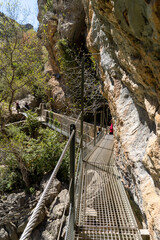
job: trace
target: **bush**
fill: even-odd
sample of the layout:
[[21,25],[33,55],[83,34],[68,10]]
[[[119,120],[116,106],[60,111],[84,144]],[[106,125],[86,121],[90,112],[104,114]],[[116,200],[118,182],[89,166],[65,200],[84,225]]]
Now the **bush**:
[[53,122],[53,124],[56,126],[54,127],[60,128],[61,126],[61,125],[57,118],[55,118]]
[[26,113],[27,115],[25,124],[24,129],[26,129],[29,134],[30,135],[32,136],[30,137],[34,137],[38,134],[37,132],[40,126],[40,123],[37,118],[38,117],[37,113],[33,113],[32,110],[30,110],[26,111]]
[[[57,132],[47,128],[37,127],[36,120],[35,122],[31,119],[27,121],[25,128],[12,126],[8,128],[5,136],[0,140],[1,153],[0,160],[1,158],[0,165],[1,170],[0,179],[0,192],[10,191],[21,188],[27,188],[31,192],[33,192],[33,185],[37,183],[42,179],[43,175],[53,170],[62,152],[66,142],[65,142],[63,137],[57,133]],[[62,165],[58,174],[59,180],[64,181],[68,181],[69,173],[69,154],[67,153],[63,161]],[[34,126],[36,128],[37,136],[33,138]],[[32,130],[28,131],[32,134],[30,136],[25,132],[27,128]],[[32,124],[29,128],[28,124]]]
[[67,41],[69,40],[64,39],[60,39],[57,43],[57,48],[59,52],[59,60],[58,58],[60,65],[60,67],[62,71],[67,69],[69,67],[77,66],[76,60],[75,62],[74,60],[76,56],[76,49],[70,46],[69,42]]

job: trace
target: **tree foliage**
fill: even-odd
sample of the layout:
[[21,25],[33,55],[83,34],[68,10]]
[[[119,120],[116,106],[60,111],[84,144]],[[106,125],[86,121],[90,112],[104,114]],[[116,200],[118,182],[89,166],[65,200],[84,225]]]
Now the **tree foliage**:
[[[0,176],[0,192],[11,190],[15,190],[17,188],[26,188],[28,189],[32,187],[42,179],[43,175],[51,171],[55,166],[60,156],[65,144],[64,138],[55,131],[47,128],[46,129],[39,126],[36,119],[30,116],[30,118],[23,127],[19,127],[11,126],[7,128],[5,134],[1,133],[0,148],[0,167],[1,171]],[[67,153],[61,167],[58,175],[61,181],[68,181],[68,172],[69,168],[68,163],[68,153]],[[36,137],[29,134],[32,133],[36,130]],[[30,132],[31,128],[33,130]]]
[[19,24],[14,20],[9,18],[3,14],[1,14],[0,19],[0,63],[1,67],[0,72],[0,102],[5,101],[9,103],[9,110],[12,114],[12,104],[16,97],[16,94],[20,91],[26,86],[30,91],[34,92],[38,89],[43,86],[45,77],[43,73],[43,63],[44,65],[42,54],[41,44],[39,39],[37,38],[36,33],[32,29],[27,31],[24,26]]

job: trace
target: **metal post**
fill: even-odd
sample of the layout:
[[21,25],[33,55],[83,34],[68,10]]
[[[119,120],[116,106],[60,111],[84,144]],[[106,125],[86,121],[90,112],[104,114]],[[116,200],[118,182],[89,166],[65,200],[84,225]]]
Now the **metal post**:
[[45,108],[44,103],[40,103],[40,114],[42,117],[46,114],[44,112]]
[[49,113],[47,109],[46,114],[46,122],[49,123]]
[[50,123],[53,124],[53,113],[54,112],[50,111]]
[[107,113],[106,126],[106,131],[108,134],[108,110],[109,110],[107,105]]
[[104,124],[105,112],[105,103],[103,103],[103,108],[102,121],[102,128],[104,128]]
[[97,132],[96,125],[96,109],[94,112],[94,147],[96,144],[96,136]]
[[[75,209],[74,192],[74,188],[75,172],[75,131],[74,134],[70,144],[70,180],[71,184],[70,193],[70,197],[71,213],[71,229],[72,227],[71,233],[72,237],[71,240],[74,239],[74,235],[75,221]],[[76,129],[75,125],[73,124],[71,124],[70,127],[70,133],[71,135],[72,131]]]
[[39,107],[40,109],[40,116],[43,116],[43,103],[40,103]]
[[82,160],[83,158],[83,125],[84,111],[84,60],[85,60],[83,56],[82,59],[82,74],[81,89],[81,141],[80,148],[81,146]]
[[47,112],[46,108],[46,104],[44,103],[42,103],[42,114],[46,120],[46,110]]
[[102,113],[103,113],[101,109],[100,114],[100,126],[102,129],[102,118],[103,120]]
[[[61,125],[61,135],[62,133],[62,127],[63,129],[62,123],[62,119],[60,123]],[[65,129],[64,130],[65,132]]]

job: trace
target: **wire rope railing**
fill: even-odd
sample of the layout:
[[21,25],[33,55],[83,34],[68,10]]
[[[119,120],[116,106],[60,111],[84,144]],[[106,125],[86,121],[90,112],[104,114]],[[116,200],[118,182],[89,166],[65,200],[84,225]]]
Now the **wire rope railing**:
[[[69,135],[70,128],[70,124],[74,123],[75,122],[76,126],[76,140],[79,144],[81,136],[81,125],[80,121],[81,115],[83,113],[80,113],[76,121],[75,120],[75,118],[55,113],[51,111],[45,109],[43,112],[43,123],[52,128],[53,128],[64,135],[68,137]],[[83,140],[85,145],[94,139],[94,125],[86,122],[84,122],[84,129]]]
[[[70,201],[70,210],[69,223],[71,224],[70,228],[68,227],[71,230],[72,238],[69,239],[73,239],[75,216],[75,207],[73,206],[75,199],[76,196],[78,196],[80,187],[80,180],[82,169],[82,160],[86,153],[80,149],[82,136],[80,136],[79,140],[79,144],[77,148],[77,152],[75,157],[75,145],[76,131],[76,127],[79,123],[79,121],[81,117],[81,112],[78,117],[74,123],[73,124],[73,118],[69,126],[67,123],[65,127],[66,127],[67,131],[70,131],[70,135],[68,140],[60,157],[43,192],[27,224],[25,229],[20,238],[20,240],[27,240],[31,234],[33,230],[36,223],[38,217],[45,204],[45,201],[48,195],[48,193],[57,174],[59,170],[63,160],[65,154],[69,146],[70,146],[70,168],[72,168],[72,170],[70,169],[71,174],[70,179],[69,187]],[[50,122],[53,123],[53,117],[51,112],[46,110],[44,110],[45,114],[45,118],[46,122]],[[60,238],[60,234],[63,223],[63,220],[67,205],[66,203],[66,205],[63,212],[61,226],[59,231],[58,238]],[[84,149],[87,149],[87,147],[94,143],[93,138],[92,136],[90,143],[91,141],[91,144],[85,144]],[[68,235],[69,231],[68,229],[66,236],[69,236]],[[74,172],[75,170],[76,174],[74,176]],[[48,116],[52,116],[51,118]],[[70,130],[68,129],[70,126]],[[97,140],[99,137],[98,135]],[[82,151],[83,155],[82,157]],[[75,165],[74,167],[72,166]],[[67,237],[65,238],[68,239]]]
[[[74,124],[70,124],[70,136],[65,148],[67,148],[70,144],[70,180],[69,187],[70,203],[68,220],[66,228],[65,240],[84,239],[88,239],[88,237],[95,239],[134,239],[141,240],[140,232],[139,232],[130,206],[128,200],[126,200],[125,192],[119,179],[119,175],[111,160],[112,154],[108,155],[108,165],[107,165],[100,161],[96,152],[97,147],[106,151],[110,150],[110,146],[104,147],[104,141],[99,142],[104,135],[104,129],[102,128],[101,132],[92,140],[84,145],[80,143],[83,139],[83,134],[80,139],[75,155],[75,145],[72,144],[75,140],[76,129]],[[24,232],[20,239],[21,240],[27,240],[33,229],[38,215],[42,209],[45,203],[45,191],[49,190],[50,186],[46,189],[50,181],[52,182],[57,173],[62,161],[66,150],[64,150],[56,166],[57,170],[54,170],[48,183],[26,227],[26,233]],[[66,211],[68,204],[67,202],[64,207],[59,230],[57,240],[61,239],[61,235],[64,223],[66,220]],[[91,180],[87,171],[98,176],[98,180],[96,180],[96,186]],[[92,183],[92,192],[94,187],[98,186],[93,193],[92,198],[87,191],[88,187]],[[94,151],[95,161],[90,161],[90,156]],[[77,125],[81,116],[80,114],[75,123]],[[87,211],[92,211],[92,215],[86,215]],[[95,221],[99,221],[99,223],[95,226]],[[52,121],[53,119],[48,118],[47,120]],[[84,149],[80,149],[82,145]],[[96,215],[94,217],[95,211]]]
[[[79,204],[81,192],[82,182],[81,184],[82,176],[82,168],[83,164],[82,163],[84,159],[87,155],[89,152],[93,150],[95,146],[94,143],[96,142],[97,144],[99,140],[100,141],[104,135],[104,128],[101,133],[98,135],[97,136],[95,142],[94,139],[87,144],[86,145],[83,150],[83,151],[80,152],[79,157],[77,164],[75,176],[75,187],[74,196],[75,204],[74,213],[72,213],[71,206],[70,207],[67,229],[66,235],[65,236],[65,240],[73,240],[75,236],[75,220],[77,217],[78,212],[77,209]],[[73,216],[74,214],[74,225],[72,220]]]
[[101,142],[97,144],[97,147],[93,154],[89,159],[83,160],[83,165],[81,182],[81,186],[78,203],[76,219],[75,240],[85,240],[94,239],[105,240],[103,239],[111,240],[115,239],[116,240],[142,240],[141,235],[133,215],[132,210],[126,195],[124,188],[122,184],[117,170],[115,165],[111,160],[113,152],[113,139],[111,139],[111,135],[106,135]]
[[[70,158],[72,158],[72,162],[75,158],[75,153],[72,151],[75,151],[75,138],[76,128],[74,124],[71,124],[70,129],[70,136],[67,142],[59,159],[57,163],[45,188],[34,210],[31,216],[25,229],[20,238],[20,240],[27,240],[28,238],[31,234],[33,230],[38,217],[43,207],[44,207],[46,198],[48,193],[55,178],[59,170],[63,160],[65,154],[69,146],[70,146]],[[72,181],[70,189],[73,185],[73,175],[71,179]],[[72,171],[73,173],[73,168]],[[77,121],[76,122],[77,124]]]

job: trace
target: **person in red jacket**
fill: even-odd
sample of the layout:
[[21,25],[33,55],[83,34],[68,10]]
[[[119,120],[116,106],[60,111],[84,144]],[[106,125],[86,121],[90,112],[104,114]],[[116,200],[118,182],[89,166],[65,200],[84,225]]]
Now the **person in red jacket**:
[[109,134],[113,135],[113,124],[111,120],[111,125],[109,130]]

